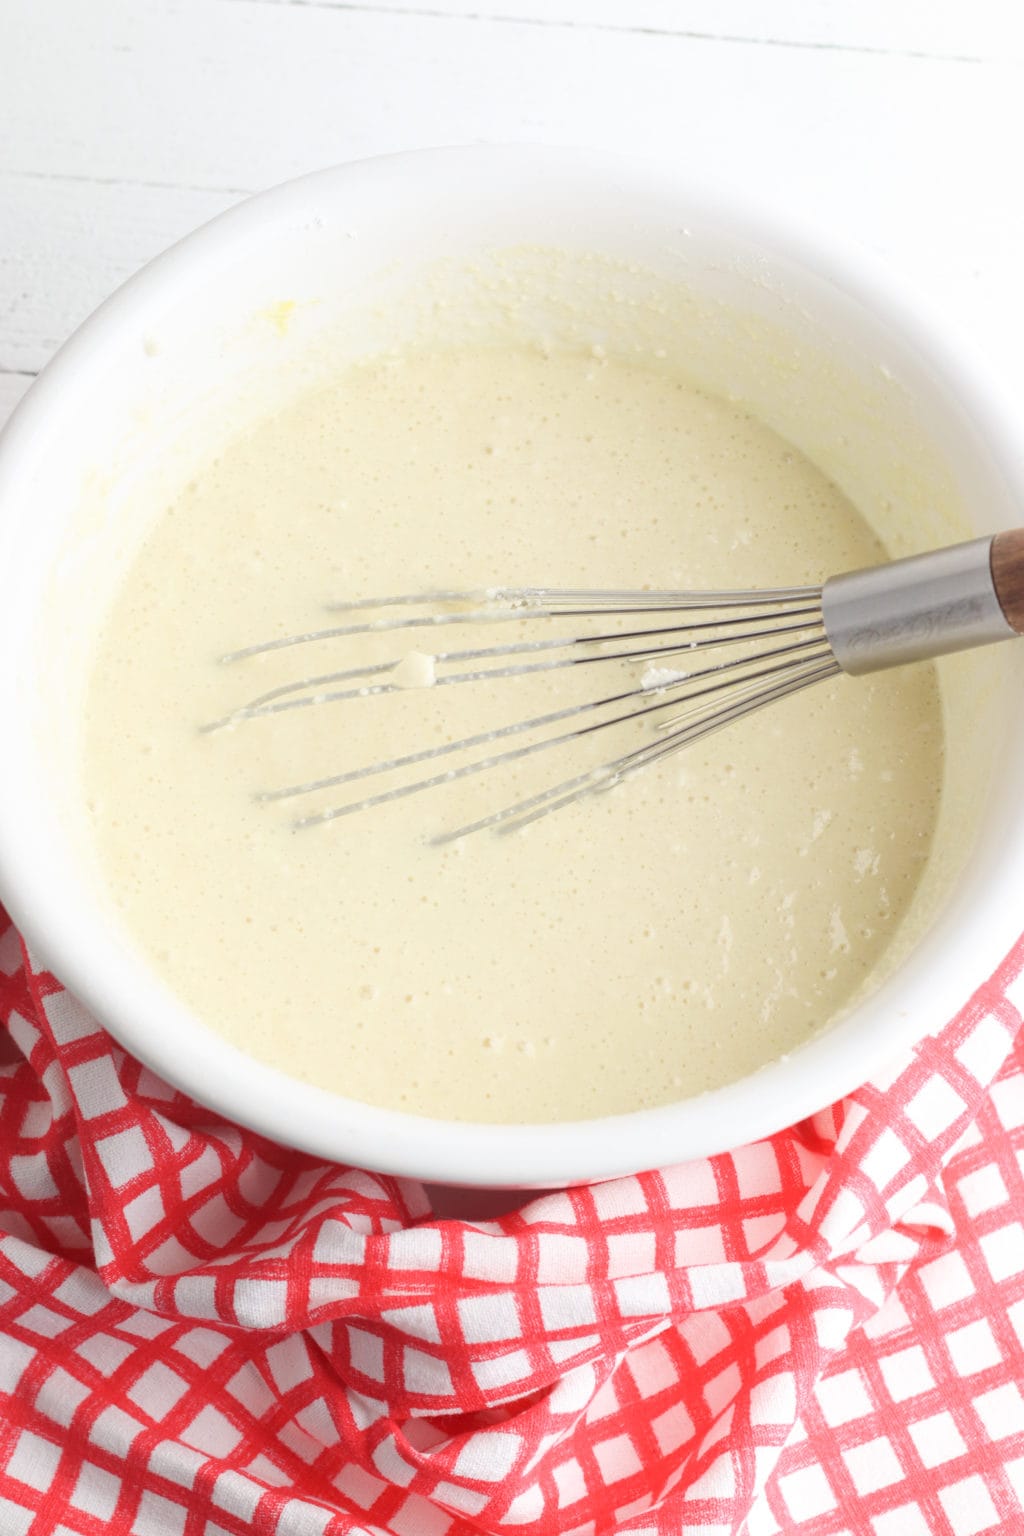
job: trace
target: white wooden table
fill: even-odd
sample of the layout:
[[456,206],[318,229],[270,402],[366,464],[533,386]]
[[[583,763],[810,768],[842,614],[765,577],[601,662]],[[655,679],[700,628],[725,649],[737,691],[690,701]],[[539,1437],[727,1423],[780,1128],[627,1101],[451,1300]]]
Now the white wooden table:
[[562,0],[0,0],[0,422],[69,332],[108,292],[161,248],[250,191],[327,163],[406,147],[486,140],[528,140],[622,148],[650,157],[697,161],[722,182],[752,181],[779,198],[810,206],[840,230],[881,251],[945,308],[1012,383],[1024,370],[1024,10],[1013,0]]

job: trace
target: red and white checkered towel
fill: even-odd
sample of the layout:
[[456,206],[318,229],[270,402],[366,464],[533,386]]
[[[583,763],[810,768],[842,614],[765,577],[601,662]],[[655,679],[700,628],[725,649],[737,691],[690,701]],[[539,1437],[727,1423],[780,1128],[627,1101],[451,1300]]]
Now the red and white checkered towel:
[[420,1186],[320,1162],[218,1120],[129,1058],[53,978],[26,961],[14,930],[0,918],[0,1011],[15,1049],[0,1073],[0,1536],[213,1536],[390,1533],[396,1536],[629,1532],[713,1536],[936,1536],[1024,1530],[1024,1046],[1013,1054],[1024,1002],[1024,940],[949,1027],[853,1096],[773,1139],[712,1159],[534,1200],[492,1223],[434,1220]]

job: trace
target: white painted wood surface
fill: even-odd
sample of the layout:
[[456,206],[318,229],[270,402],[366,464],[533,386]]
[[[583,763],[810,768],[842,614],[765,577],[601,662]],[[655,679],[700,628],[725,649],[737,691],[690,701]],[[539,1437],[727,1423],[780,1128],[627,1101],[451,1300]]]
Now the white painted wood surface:
[[1024,355],[1024,10],[1013,0],[561,0],[0,0],[0,422],[71,329],[112,289],[156,252],[249,191],[332,161],[427,144],[489,140],[578,143],[697,163],[722,182],[754,184],[781,200],[811,206],[839,231],[880,251],[929,296],[1014,386]]

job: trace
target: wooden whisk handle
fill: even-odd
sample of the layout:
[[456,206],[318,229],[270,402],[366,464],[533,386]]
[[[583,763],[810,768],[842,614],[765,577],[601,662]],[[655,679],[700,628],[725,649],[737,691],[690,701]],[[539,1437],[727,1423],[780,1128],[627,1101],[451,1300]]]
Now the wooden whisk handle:
[[1019,634],[1024,634],[1024,528],[998,534],[993,538],[990,557],[992,581],[997,598],[1007,623]]

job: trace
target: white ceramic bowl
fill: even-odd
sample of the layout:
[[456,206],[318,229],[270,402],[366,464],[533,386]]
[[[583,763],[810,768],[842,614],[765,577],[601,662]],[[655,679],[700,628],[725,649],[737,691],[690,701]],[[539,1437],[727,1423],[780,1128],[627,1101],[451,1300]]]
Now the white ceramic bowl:
[[[0,438],[0,723],[0,895],[37,952],[133,1053],[201,1101],[268,1135],[330,1158],[456,1185],[543,1187],[595,1180],[710,1153],[766,1135],[834,1101],[957,1010],[1016,940],[1024,913],[1024,714],[1019,707],[1023,655],[991,653],[985,689],[951,708],[952,736],[994,764],[965,865],[926,933],[875,996],[788,1058],[698,1100],[604,1120],[548,1126],[450,1124],[368,1107],[282,1076],[226,1045],[171,995],[105,912],[75,810],[76,712],[89,630],[139,529],[130,525],[131,486],[166,495],[215,442],[222,411],[262,410],[322,368],[328,342],[337,357],[395,343],[425,325],[453,326],[458,305],[435,302],[475,266],[484,309],[514,269],[529,274],[515,321],[530,334],[623,345],[680,283],[696,297],[687,319],[665,318],[665,348],[707,385],[742,399],[820,463],[871,515],[897,554],[907,543],[901,521],[910,503],[935,540],[1016,525],[1024,499],[1021,438],[961,353],[876,264],[746,199],[741,204],[684,180],[583,152],[507,147],[431,151],[342,166],[278,188],[238,206],[159,258],[104,305],[56,356]],[[564,249],[566,292],[556,292],[524,246]],[[493,251],[512,250],[501,282],[487,282]]]

